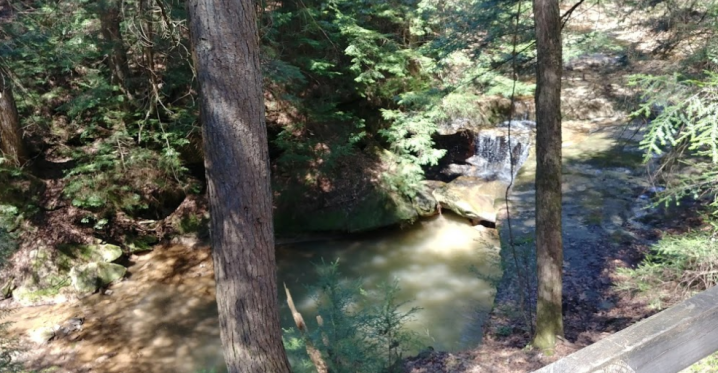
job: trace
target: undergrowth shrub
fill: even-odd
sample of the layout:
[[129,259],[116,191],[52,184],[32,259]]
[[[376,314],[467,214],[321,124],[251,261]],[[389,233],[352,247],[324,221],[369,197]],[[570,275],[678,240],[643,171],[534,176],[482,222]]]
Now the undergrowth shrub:
[[[317,305],[317,318],[321,318],[322,325],[315,324],[308,334],[302,334],[295,328],[285,330],[284,341],[294,372],[316,372],[306,352],[307,342],[319,350],[331,373],[388,373],[401,371],[401,360],[406,352],[415,349],[418,345],[418,338],[414,333],[404,330],[402,325],[420,310],[414,307],[404,311],[406,303],[397,301],[399,287],[397,281],[383,284],[376,290],[364,290],[361,281],[346,281],[341,279],[337,263],[318,267],[320,278],[311,289]],[[313,315],[303,315],[313,319]]]
[[619,289],[627,291],[637,292],[647,297],[652,307],[660,309],[664,307],[665,302],[671,303],[686,298],[696,292],[700,292],[718,284],[718,231],[711,232],[693,232],[681,235],[670,235],[663,238],[653,246],[643,262],[636,269],[619,269],[619,273],[626,279],[618,285]]

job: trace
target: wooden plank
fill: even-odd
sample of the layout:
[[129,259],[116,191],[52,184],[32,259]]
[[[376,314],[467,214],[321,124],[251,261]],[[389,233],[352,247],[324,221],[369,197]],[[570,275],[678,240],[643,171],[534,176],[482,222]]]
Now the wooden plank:
[[612,373],[676,373],[718,350],[718,285],[685,301],[572,354],[535,372],[536,373],[587,373],[591,372]]

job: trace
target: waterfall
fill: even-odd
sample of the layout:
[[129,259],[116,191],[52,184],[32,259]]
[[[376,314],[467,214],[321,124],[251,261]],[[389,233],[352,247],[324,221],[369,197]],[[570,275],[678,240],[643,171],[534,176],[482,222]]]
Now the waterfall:
[[[502,127],[508,123],[503,123],[500,127],[488,130],[484,130],[476,134],[474,141],[475,147],[475,155],[465,160],[468,164],[472,165],[470,175],[488,180],[497,180],[509,182],[514,178],[529,155],[531,139],[529,126],[523,123],[517,126],[512,122],[511,137],[507,129]],[[513,175],[512,172],[512,161],[513,163]]]

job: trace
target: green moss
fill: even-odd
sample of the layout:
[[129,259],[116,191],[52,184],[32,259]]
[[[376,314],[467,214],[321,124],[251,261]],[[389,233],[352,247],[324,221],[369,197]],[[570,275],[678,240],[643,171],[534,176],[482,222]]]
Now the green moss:
[[177,229],[180,234],[197,233],[201,233],[207,231],[208,229],[209,220],[208,217],[195,215],[183,216],[177,227]]
[[557,336],[563,336],[563,327],[561,315],[561,307],[560,303],[557,305],[547,300],[537,299],[536,329],[536,333],[532,342],[533,347],[537,348],[545,354],[549,356],[554,354]]
[[27,304],[27,305],[35,303],[49,297],[53,297],[59,294],[62,290],[70,285],[70,280],[69,276],[63,275],[50,275],[45,280],[42,288],[35,288],[32,286],[25,285],[18,288],[13,291],[13,298],[22,304]]
[[352,213],[347,222],[347,227],[350,232],[356,232],[369,230],[392,225],[404,222],[413,222],[418,216],[417,212],[410,203],[395,195],[384,195],[376,193],[363,201]]
[[290,204],[283,209],[279,209],[274,213],[275,229],[278,235],[308,232],[359,232],[413,221],[419,216],[411,203],[395,195],[372,192],[359,201],[315,211],[297,211]]
[[122,251],[120,247],[115,245],[107,244],[84,245],[80,244],[69,244],[67,245],[60,245],[58,248],[60,255],[63,255],[76,264],[79,264],[77,262],[85,263],[95,261],[111,262],[117,259],[122,255]]

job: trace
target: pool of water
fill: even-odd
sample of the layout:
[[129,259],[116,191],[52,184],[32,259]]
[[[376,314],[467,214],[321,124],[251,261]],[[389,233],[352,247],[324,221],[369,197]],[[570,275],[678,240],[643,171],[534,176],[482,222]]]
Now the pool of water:
[[[495,231],[481,226],[473,227],[464,219],[445,213],[444,215],[424,220],[403,229],[395,229],[342,239],[279,246],[277,252],[277,259],[280,284],[286,283],[304,320],[314,320],[316,315],[314,297],[306,285],[311,285],[317,281],[316,264],[338,261],[341,274],[351,280],[362,279],[367,289],[377,288],[380,284],[397,280],[401,289],[397,297],[400,302],[409,301],[404,308],[418,307],[422,308],[406,326],[420,336],[425,346],[430,345],[439,350],[455,351],[478,345],[481,340],[483,323],[492,306],[495,293],[495,280],[500,278],[499,241]],[[280,295],[282,326],[286,328],[295,326],[282,291]]]

